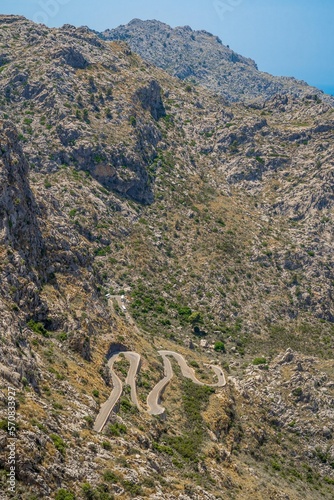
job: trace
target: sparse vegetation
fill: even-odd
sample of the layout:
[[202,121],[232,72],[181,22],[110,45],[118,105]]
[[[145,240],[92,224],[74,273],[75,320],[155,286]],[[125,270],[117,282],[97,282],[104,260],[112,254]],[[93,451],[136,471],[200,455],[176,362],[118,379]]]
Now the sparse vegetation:
[[267,362],[266,358],[260,357],[258,357],[253,360],[253,365],[257,366],[258,365],[263,365],[267,364]]
[[59,435],[55,434],[51,434],[50,437],[56,449],[63,455],[65,454],[66,450],[66,445],[62,438]]
[[[303,97],[303,85],[286,80],[296,95],[269,95],[260,106],[229,103],[198,85],[195,77],[181,83],[144,62],[122,42],[107,43],[92,32],[67,26],[59,30],[4,16],[1,20],[2,54],[0,103],[4,111],[0,125],[1,215],[1,321],[0,344],[5,362],[0,364],[3,387],[13,385],[18,413],[18,449],[20,458],[16,497],[30,499],[51,493],[57,500],[151,497],[159,490],[165,496],[231,497],[282,496],[329,499],[333,498],[332,399],[334,332],[332,308],[333,269],[330,240],[333,207],[330,164],[333,110],[325,95],[321,107],[316,96]],[[142,365],[137,378],[138,397],[144,411],[150,390],[163,378],[163,363],[157,351],[167,348],[183,354],[201,382],[211,384],[215,378],[207,364],[220,364],[230,375],[227,387],[214,390],[182,378],[178,364],[171,358],[174,375],[161,398],[167,412],[163,418],[139,412],[130,399],[131,391],[126,382],[130,363],[122,356],[113,366],[125,389],[102,434],[94,431],[96,415],[114,388],[107,359],[119,348],[141,352]],[[213,86],[209,60],[214,56],[215,37],[188,32],[187,43],[200,43],[204,60],[201,71]],[[241,73],[238,55],[228,49],[226,62],[233,64],[219,84],[223,94],[238,67],[238,86],[253,64],[249,60]],[[6,394],[4,390],[0,424],[0,441],[7,438]],[[168,30],[162,41],[170,51],[176,33]],[[0,469],[0,491],[4,490],[7,471]],[[244,99],[259,86],[244,88]],[[206,39],[213,51],[206,58]],[[71,477],[75,467],[83,479]],[[136,98],[146,91],[147,100]]]

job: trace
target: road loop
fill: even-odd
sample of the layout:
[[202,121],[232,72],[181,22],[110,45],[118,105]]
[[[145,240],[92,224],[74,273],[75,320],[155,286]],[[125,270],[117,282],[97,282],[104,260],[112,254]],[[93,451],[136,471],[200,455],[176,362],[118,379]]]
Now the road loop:
[[221,368],[215,365],[208,365],[215,373],[218,379],[218,382],[214,384],[207,384],[202,382],[197,379],[193,368],[189,367],[183,356],[175,352],[171,351],[158,351],[161,356],[162,356],[164,364],[164,371],[165,377],[153,389],[150,393],[147,398],[148,413],[152,415],[159,415],[165,413],[165,408],[159,404],[163,392],[173,376],[173,369],[168,356],[172,356],[178,363],[180,367],[182,375],[187,378],[192,380],[195,384],[203,386],[205,385],[209,387],[224,387],[226,384],[225,376]]
[[[173,357],[179,365],[183,376],[191,380],[198,385],[212,387],[224,387],[226,383],[225,377],[222,369],[216,365],[208,365],[214,372],[218,380],[215,384],[209,384],[199,381],[196,377],[194,369],[188,365],[183,356],[173,351],[162,350],[158,352],[163,359],[164,367],[164,378],[152,389],[147,398],[148,413],[151,415],[160,415],[165,413],[165,408],[160,405],[161,397],[166,387],[174,375],[172,366],[169,357]],[[122,395],[123,389],[123,384],[121,380],[115,372],[113,368],[120,355],[123,355],[130,362],[130,366],[125,383],[131,387],[131,400],[136,407],[141,410],[137,395],[136,384],[136,377],[139,371],[141,359],[139,353],[127,351],[121,351],[113,354],[109,360],[108,364],[112,377],[113,389],[109,398],[102,406],[94,424],[94,431],[101,432],[106,424],[112,411]]]
[[102,406],[98,415],[95,421],[94,428],[95,432],[101,432],[106,424],[113,409],[117,403],[123,391],[123,384],[121,380],[117,375],[113,369],[113,366],[121,354],[130,362],[130,366],[125,383],[131,387],[131,399],[140,411],[140,406],[138,401],[136,387],[136,378],[140,365],[140,356],[137,352],[122,351],[112,355],[108,362],[108,366],[112,377],[113,389],[109,398]]

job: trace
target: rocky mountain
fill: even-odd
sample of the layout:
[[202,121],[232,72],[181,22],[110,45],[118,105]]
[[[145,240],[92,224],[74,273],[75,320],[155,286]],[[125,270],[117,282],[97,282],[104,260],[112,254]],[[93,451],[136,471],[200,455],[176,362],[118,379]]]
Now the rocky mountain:
[[228,46],[223,45],[219,38],[204,30],[198,31],[193,30],[188,26],[172,28],[167,24],[154,20],[143,21],[139,19],[134,19],[128,24],[104,31],[101,35],[105,40],[119,40],[126,41],[134,52],[138,53],[142,58],[158,67],[162,68],[170,74],[188,82],[199,84],[222,96],[227,100],[233,102],[241,101],[246,102],[269,99],[277,94],[291,94],[295,96],[304,96],[308,94],[315,94],[333,103],[333,99],[329,96],[324,96],[323,92],[291,77],[275,77],[267,73],[259,71],[255,62],[236,53]]
[[[333,106],[316,93],[282,93],[258,103],[231,103],[203,87],[181,81],[144,60],[122,41],[106,41],[86,28],[64,27],[52,30],[17,16],[0,16],[0,92],[0,252],[0,308],[0,498],[92,499],[130,498],[171,499],[333,499],[334,472],[333,417],[334,392],[333,351],[334,344],[333,271]],[[144,409],[148,393],[164,377],[160,349],[181,353],[203,383],[213,383],[206,364],[222,365],[228,384],[216,389],[193,384],[173,366],[175,374],[162,398],[167,411],[161,419],[139,410],[131,403],[131,389],[126,383],[129,364],[125,358],[115,364],[116,373],[126,388],[103,433],[93,431],[94,421],[113,388],[108,359],[119,350],[139,352],[142,362],[137,379],[138,398]],[[16,464],[17,484],[14,496],[7,491],[8,455],[7,386],[15,387],[18,420]],[[125,311],[114,298],[124,295]]]

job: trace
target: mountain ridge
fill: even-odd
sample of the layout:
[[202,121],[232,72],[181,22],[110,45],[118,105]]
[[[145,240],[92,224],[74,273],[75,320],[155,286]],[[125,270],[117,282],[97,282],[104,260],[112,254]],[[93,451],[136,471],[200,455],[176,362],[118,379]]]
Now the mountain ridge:
[[103,32],[99,35],[106,40],[122,40],[127,42],[133,50],[146,60],[163,69],[172,75],[186,81],[200,84],[221,95],[229,101],[235,102],[239,101],[250,102],[256,99],[262,100],[269,99],[278,93],[288,93],[298,96],[313,93],[326,99],[330,102],[334,102],[332,98],[325,96],[323,92],[303,82],[292,77],[275,77],[267,73],[259,71],[255,61],[240,55],[221,43],[220,38],[204,30],[193,30],[188,26],[172,28],[167,24],[156,20],[143,21],[139,19],[134,19],[127,24]]

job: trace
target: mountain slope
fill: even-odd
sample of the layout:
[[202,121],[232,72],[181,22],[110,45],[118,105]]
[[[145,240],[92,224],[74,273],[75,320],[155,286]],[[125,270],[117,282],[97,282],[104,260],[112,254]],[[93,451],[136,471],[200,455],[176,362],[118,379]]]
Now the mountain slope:
[[[189,86],[144,61],[121,42],[105,42],[85,28],[48,29],[17,16],[1,16],[0,25],[1,46],[3,53],[0,80],[1,107],[0,160],[1,339],[0,348],[1,404],[0,437],[0,480],[5,490],[8,437],[6,433],[7,385],[16,387],[18,409],[17,498],[162,498],[170,499],[261,498],[317,499],[333,497],[333,354],[334,340],[332,288],[333,284],[333,107],[316,97],[277,96],[260,106],[229,105],[203,87]],[[164,375],[159,349],[180,352],[201,380],[211,384],[206,363],[222,364],[228,379],[227,387],[210,392],[176,375],[164,393],[165,421],[132,407],[127,386],[104,434],[93,432],[94,420],[113,389],[106,359],[118,350],[139,352],[143,360],[137,383],[139,401],[145,410],[147,394]],[[124,384],[129,366],[124,358],[116,364],[118,375]],[[105,295],[125,295],[127,314]]]
[[[257,99],[267,99],[279,93],[300,96],[308,94],[324,95],[317,89],[310,87],[304,82],[289,77],[276,77],[259,71],[255,62],[236,53],[227,46],[224,46],[219,38],[205,31],[194,31],[189,26],[172,28],[168,25],[155,20],[143,21],[134,18],[129,24],[113,29],[104,31],[101,35],[105,40],[119,40],[126,41],[133,50],[146,60],[165,70],[172,75],[189,82],[200,84],[221,95],[226,99],[233,102],[238,101],[248,102]],[[325,96],[329,101],[334,102],[330,97]]]

